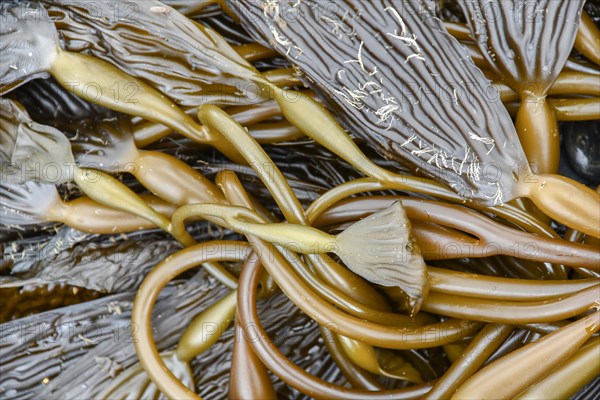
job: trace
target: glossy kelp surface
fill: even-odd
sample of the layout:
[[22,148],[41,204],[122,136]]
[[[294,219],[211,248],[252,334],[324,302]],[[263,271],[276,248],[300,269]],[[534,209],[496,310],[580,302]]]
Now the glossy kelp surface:
[[[114,2],[104,0],[94,3],[94,14],[85,4],[51,0],[44,2],[58,29],[62,44],[66,50],[86,53],[110,62],[131,75],[143,79],[181,105],[200,105],[210,96],[221,99],[220,104],[242,104],[260,101],[261,95],[247,86],[247,81],[238,77],[255,73],[226,43],[222,38],[209,28],[197,25],[165,4],[155,0],[120,3],[116,8]],[[117,88],[128,96],[131,101],[135,100],[137,88],[133,85]]]
[[[245,27],[264,43],[270,43],[291,62],[299,66],[306,75],[308,83],[316,88],[339,114],[346,128],[369,141],[387,156],[400,161],[408,161],[425,173],[436,177],[463,195],[487,204],[511,198],[512,175],[510,167],[526,161],[509,118],[489,82],[472,62],[458,42],[446,33],[441,23],[424,3],[410,2],[400,5],[390,2],[376,2],[367,7],[362,2],[303,2],[294,7],[281,4],[265,11],[266,18],[262,16],[262,9],[252,0],[231,1],[231,7],[239,11]],[[490,176],[490,164],[496,171]]]

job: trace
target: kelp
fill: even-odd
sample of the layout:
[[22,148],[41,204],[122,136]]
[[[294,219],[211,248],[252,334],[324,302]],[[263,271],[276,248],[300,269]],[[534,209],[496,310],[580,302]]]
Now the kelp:
[[[62,200],[55,185],[31,181],[23,183],[5,184],[0,183],[1,192],[0,197],[0,209],[2,213],[2,223],[8,225],[16,225],[20,226],[54,222],[59,222],[88,233],[109,234],[124,233],[148,229],[153,229],[156,225],[150,221],[132,214],[108,207],[85,196],[66,202]],[[174,213],[176,207],[152,195],[140,195],[139,197],[154,210],[168,218]]]
[[[472,376],[454,394],[452,398],[457,399],[475,396],[479,398],[513,398],[528,387],[544,377],[571,355],[600,328],[600,314],[596,311],[552,333],[545,336],[537,342],[529,344],[493,362]],[[514,362],[518,362],[509,368],[505,367]],[[539,368],[538,362],[543,362],[543,367]],[[495,379],[487,379],[492,375]]]
[[[575,48],[591,61],[600,66],[600,54],[597,47],[598,42],[600,38],[600,30],[588,13],[583,12],[581,16],[581,23],[574,45]],[[593,2],[589,2],[592,6],[589,8],[593,7]]]
[[[182,106],[197,106],[203,103],[205,98],[217,98],[220,104],[252,104],[261,101],[262,94],[251,87],[241,76],[251,76],[256,73],[222,38],[211,29],[193,22],[163,3],[154,0],[121,3],[115,8],[115,3],[109,0],[102,0],[91,5],[59,0],[43,1],[47,6],[49,15],[55,23],[65,49],[73,52],[89,54],[111,63],[127,73],[150,83],[163,94],[168,96]],[[136,99],[137,89],[134,83],[114,89],[124,92],[132,100]]]
[[[11,0],[0,3],[0,14],[2,18],[2,25],[0,31],[2,38],[0,49],[2,56],[0,63],[0,87],[9,86],[11,90],[32,79],[49,76],[48,70],[53,61],[53,54],[54,44],[58,39],[54,24],[47,17],[38,3],[25,4],[16,0]],[[3,88],[0,93],[4,92]]]
[[202,175],[183,162],[174,157],[158,152],[138,149],[135,144],[130,122],[127,118],[114,117],[114,118],[96,123],[93,127],[80,129],[76,137],[71,141],[73,150],[77,161],[80,165],[85,165],[111,173],[126,172],[133,174],[146,188],[170,203],[178,206],[193,203],[223,203],[225,200],[216,186]]
[[[59,83],[84,99],[101,105],[110,109],[134,115],[139,115],[147,119],[164,124],[198,141],[220,147],[223,152],[228,153],[227,148],[222,148],[221,142],[208,131],[199,126],[168,98],[145,81],[128,74],[108,62],[83,54],[67,51],[61,48],[56,31],[46,10],[37,3],[20,3],[10,8],[0,10],[5,14],[9,14],[13,9],[22,8],[15,15],[16,22],[25,30],[32,30],[36,28],[26,24],[27,18],[34,17],[45,21],[47,28],[55,31],[50,37],[51,43],[34,43],[37,47],[31,52],[32,56],[44,60],[44,67],[56,78]],[[0,80],[0,84],[14,86],[16,79],[26,79],[32,72],[25,69],[19,71],[20,75]],[[10,45],[19,48],[19,37],[9,40]],[[245,72],[253,69],[248,63]],[[230,158],[236,159],[236,154],[228,154]],[[235,54],[234,50],[229,48],[230,54]],[[199,30],[192,25],[187,28]]]
[[[267,19],[261,18],[259,9],[248,2],[235,2],[246,22],[246,27],[264,40],[272,39],[278,51],[300,66],[313,82],[335,82],[320,88],[335,109],[341,112],[349,129],[368,138],[389,156],[408,161],[452,188],[462,196],[484,205],[497,205],[518,197],[528,197],[546,214],[567,225],[577,225],[591,235],[600,235],[596,227],[600,221],[600,215],[596,212],[600,198],[589,190],[562,177],[547,174],[535,175],[528,164],[509,116],[500,103],[475,95],[459,97],[451,82],[473,82],[476,88],[487,88],[487,79],[469,60],[456,40],[446,33],[440,21],[432,15],[424,3],[419,7],[413,2],[405,4],[400,15],[396,9],[381,1],[374,7],[359,13],[360,4],[349,2],[332,8],[339,25],[342,18],[349,34],[334,30],[332,35],[318,20],[327,10],[317,11],[328,3],[301,3],[294,12],[302,11],[302,16],[289,25],[281,16],[284,12],[277,3],[266,11]],[[393,181],[389,173],[374,170],[360,154],[333,118],[308,98],[274,88],[273,95],[281,105],[288,101],[290,105],[282,106],[283,115],[307,134],[355,165],[357,169],[382,181]],[[446,99],[437,98],[425,107],[426,97],[416,95],[426,87],[429,93],[440,87],[451,97]],[[313,22],[322,29],[318,40],[305,33],[311,31],[300,26]],[[338,49],[336,63],[320,61],[323,47],[329,52]],[[390,71],[391,65],[403,66],[404,79],[390,78],[398,71]],[[380,66],[376,61],[382,54],[391,58]],[[582,206],[576,209],[569,205],[571,196]],[[304,120],[302,111],[315,115],[312,120]],[[368,30],[368,25],[380,33],[374,37]],[[416,37],[429,36],[426,42],[418,43]],[[461,68],[443,69],[444,65],[461,65]],[[539,193],[544,188],[553,188],[551,192]],[[379,82],[369,80],[378,74]],[[388,26],[380,26],[382,17]],[[393,28],[399,24],[401,32]],[[419,84],[410,86],[411,80]]]
[[[137,361],[130,335],[131,324],[130,315],[134,294],[131,290],[100,299],[55,310],[0,325],[2,335],[2,370],[6,372],[0,385],[1,390],[7,398],[51,398],[56,399],[84,396],[97,396],[126,369]],[[311,334],[316,325],[299,312],[281,293],[262,303],[265,308],[262,318],[277,345],[284,349],[292,360],[313,373],[323,376],[334,382],[343,383],[344,379],[333,366],[322,344],[317,343],[318,335]],[[175,345],[180,332],[209,298],[224,294],[221,287],[204,272],[200,271],[198,275],[186,283],[179,281],[164,290],[156,305],[155,324],[157,342],[160,349],[168,349]],[[195,381],[201,396],[210,395],[215,398],[226,398],[229,381],[229,366],[234,339],[230,329],[220,341],[192,363]],[[278,392],[284,396],[290,392],[277,378],[273,383]],[[20,364],[29,366],[27,374],[13,372]],[[43,353],[39,353],[38,341],[48,344]],[[46,384],[40,382],[38,378],[42,373],[49,378]],[[35,333],[24,336],[20,333],[30,331]],[[79,334],[88,340],[86,344]]]
[[[372,152],[363,141],[351,142],[360,131],[344,132],[330,112],[314,101],[311,90],[281,90],[274,83],[298,87],[302,69],[292,68],[264,46],[256,43],[226,15],[202,18],[236,46],[230,48],[265,73],[237,77],[263,90],[268,100],[256,105],[228,107],[223,111],[206,104],[198,112],[203,131],[222,134],[221,150],[238,150],[247,165],[239,165],[208,148],[176,134],[181,127],[162,127],[154,120],[146,122],[148,107],[129,108],[129,118],[71,99],[51,81],[34,81],[9,93],[17,101],[48,85],[38,102],[40,123],[57,127],[71,138],[78,164],[131,173],[124,165],[142,166],[146,174],[135,173],[146,186],[179,204],[209,201],[242,207],[247,218],[230,220],[248,241],[202,222],[188,225],[190,236],[204,243],[174,254],[178,243],[159,231],[132,232],[122,236],[89,234],[55,224],[44,224],[48,204],[94,204],[69,183],[45,189],[12,189],[2,201],[14,224],[2,227],[4,254],[0,283],[13,291],[26,284],[41,285],[39,292],[68,282],[110,293],[126,290],[126,301],[111,303],[115,296],[39,315],[37,322],[54,321],[65,313],[80,313],[82,325],[60,339],[52,353],[44,353],[34,339],[22,341],[8,367],[22,373],[10,375],[10,385],[0,382],[0,391],[9,398],[138,397],[158,398],[164,396],[152,381],[169,374],[163,365],[147,372],[148,360],[159,356],[181,382],[171,379],[163,388],[168,393],[182,383],[198,396],[207,398],[248,397],[248,369],[261,371],[251,385],[257,397],[413,398],[436,397],[436,378],[445,397],[495,360],[516,355],[520,347],[562,330],[571,321],[563,320],[595,306],[598,291],[596,239],[571,229],[562,241],[562,227],[551,226],[513,205],[491,208],[467,201],[409,169],[398,175],[398,164]],[[376,213],[399,199],[405,212],[400,221],[410,227],[407,243],[415,239],[434,266],[427,267],[428,292],[422,291],[425,308],[412,317],[404,314],[418,311],[405,292],[367,283],[335,258],[319,254],[298,255],[294,250],[263,241],[239,226],[256,220],[260,228],[308,231],[327,239],[372,224],[374,219],[392,224],[396,212]],[[177,339],[201,326],[206,313],[193,317],[227,294],[228,305],[209,319],[230,321],[235,294],[202,271],[193,279],[188,271],[159,297],[155,313],[134,317],[144,329],[139,365],[133,343],[107,343],[104,337],[119,333],[120,321],[129,322],[133,291],[148,274],[134,308],[147,310],[153,306],[147,295],[156,292],[180,270],[194,267],[204,256],[215,257],[221,250],[221,261],[255,252],[245,262],[225,265],[230,280],[221,282],[234,289],[238,275],[236,331],[221,329],[222,339],[207,348],[217,336],[187,336],[189,347],[176,345]],[[595,87],[588,75],[570,91],[568,78],[554,85],[554,110],[566,110],[560,118],[594,117],[586,108],[572,114],[574,107],[595,102],[576,97]],[[116,2],[113,9],[116,19],[93,21],[101,26],[118,25],[119,35],[108,38],[116,46],[139,34],[126,12],[139,3]],[[267,1],[259,11],[259,22],[274,23],[275,31],[295,28],[286,7],[296,12],[306,5]],[[414,50],[429,39],[431,22],[424,24],[427,37],[412,37],[411,19],[401,19],[388,31],[370,31]],[[108,70],[120,78],[142,81],[93,56],[60,50],[63,68],[84,60],[103,74]],[[10,308],[21,298],[23,311],[60,306],[53,298],[29,299],[25,296],[11,298]],[[487,330],[477,320],[519,325],[503,325],[507,340],[490,344]],[[419,54],[387,68],[400,83],[414,63],[420,62]],[[328,13],[314,26],[327,25],[335,36],[348,22]],[[460,242],[477,252],[426,250],[433,243]],[[344,66],[373,72],[366,56],[367,45]],[[80,36],[70,30],[65,37],[86,46],[103,38],[99,31]],[[486,389],[497,383],[496,378],[517,369],[517,362],[508,362],[480,387]],[[88,308],[99,314],[101,335],[86,329]],[[90,231],[94,206],[80,209],[81,230]],[[194,29],[203,29],[164,5],[151,11],[194,24]],[[528,379],[552,367],[539,361],[521,374]],[[183,165],[192,177],[206,176],[202,187],[180,178]],[[138,193],[143,187],[130,175],[116,177]],[[0,325],[1,345],[21,339]],[[366,253],[378,248],[354,239],[351,249]],[[451,29],[467,38],[453,7]],[[517,101],[516,94],[505,85],[500,88],[504,101]],[[568,63],[579,62],[577,68],[590,68],[576,52]],[[250,333],[253,337],[234,351],[232,343]],[[585,382],[581,379],[570,379],[570,394]],[[283,236],[270,231],[269,241],[282,244]],[[509,246],[525,246],[519,260]],[[527,357],[547,357],[543,350],[533,350]],[[592,203],[579,203],[582,219]],[[548,262],[574,264],[575,272]],[[88,33],[85,18],[77,17],[77,25]],[[216,185],[212,197],[201,191],[208,185]],[[558,192],[548,184],[539,197]],[[93,16],[95,11],[81,3],[75,6]],[[131,254],[136,265],[115,258]],[[180,110],[193,120],[196,109],[190,108]],[[304,133],[312,139],[287,144]],[[42,334],[54,338],[58,330],[52,328]],[[11,156],[14,139],[8,146],[1,151]],[[164,256],[159,270],[147,271]],[[550,386],[561,382],[549,372]],[[218,93],[203,100],[218,103]],[[378,14],[377,2],[366,15]],[[179,35],[176,28],[161,37]],[[178,196],[177,185],[190,196]],[[197,350],[204,353],[187,363]],[[199,4],[187,3],[189,13]],[[319,49],[323,59],[331,50]],[[157,136],[172,135],[152,144]],[[280,62],[287,70],[273,70]],[[130,324],[123,333],[130,340]],[[402,34],[402,22],[411,32]],[[46,249],[57,256],[44,257]]]
[[88,195],[94,200],[109,207],[144,218],[167,231],[171,230],[169,220],[152,208],[130,189],[113,177],[97,170],[77,167],[68,139],[59,131],[52,127],[36,123],[31,120],[20,104],[6,99],[0,99],[0,106],[2,110],[0,117],[7,128],[6,135],[3,135],[3,175],[8,183],[23,183],[30,180],[35,182],[55,184],[74,182]]
[[371,282],[381,285],[398,287],[408,295],[411,315],[417,313],[428,290],[428,284],[426,268],[419,249],[410,233],[410,224],[400,203],[395,204],[352,225],[336,236],[330,235],[317,229],[288,223],[268,224],[265,220],[241,207],[196,204],[182,207],[173,215],[173,225],[176,232],[183,231],[184,219],[191,216],[216,217],[226,222],[224,226],[246,235],[252,235],[283,247],[290,251],[306,254],[335,253],[351,271]]
[[533,3],[519,2],[509,4],[493,3],[488,0],[464,1],[459,2],[467,18],[473,37],[479,46],[490,67],[495,69],[502,80],[520,93],[526,90],[531,91],[533,95],[541,96],[548,91],[563,68],[573,46],[584,1],[577,1],[563,3],[541,0]]
[[[139,238],[135,236],[112,241],[96,239],[73,245],[66,249],[59,249],[53,241],[32,243],[27,246],[22,245],[22,259],[16,258],[11,269],[11,275],[0,277],[0,287],[5,288],[59,284],[63,283],[104,293],[118,293],[135,289],[139,286],[143,277],[155,264],[155,259],[176,251],[178,247],[174,241],[156,238],[145,239],[146,246],[139,247]],[[4,254],[8,260],[10,254]],[[206,231],[205,236],[210,237]]]
[[54,78],[50,77],[46,79],[33,79],[10,93],[9,96],[19,101],[27,110],[32,119],[35,121],[50,125],[64,132],[68,132],[82,122],[88,120],[93,120],[106,117],[110,111],[98,105],[87,101],[61,86]]
[[557,173],[560,143],[557,124],[545,100],[545,96],[566,62],[574,43],[584,1],[572,1],[565,3],[549,1],[539,1],[534,3],[518,2],[513,3],[505,2],[494,3],[487,0],[479,1],[464,1],[460,3],[468,19],[472,33],[483,56],[501,78],[505,82],[518,93],[521,99],[521,104],[516,123],[517,131],[528,159],[540,173]]
[[[397,11],[391,3],[378,2],[368,9],[359,3],[304,2],[293,8],[282,4],[265,11],[267,18],[261,15],[263,11],[252,2],[231,2],[240,12],[244,26],[262,42],[270,44],[301,68],[322,97],[339,115],[345,127],[374,145],[386,156],[401,162],[408,161],[422,172],[437,177],[460,193],[487,204],[494,204],[493,198],[497,193],[497,184],[510,188],[512,177],[505,173],[493,182],[481,170],[492,157],[498,166],[510,166],[526,161],[517,138],[511,135],[512,125],[499,103],[481,96],[489,86],[489,82],[470,62],[460,45],[449,36],[436,18],[410,1]],[[297,16],[289,23],[281,16],[287,14]],[[510,197],[508,190],[504,195]]]

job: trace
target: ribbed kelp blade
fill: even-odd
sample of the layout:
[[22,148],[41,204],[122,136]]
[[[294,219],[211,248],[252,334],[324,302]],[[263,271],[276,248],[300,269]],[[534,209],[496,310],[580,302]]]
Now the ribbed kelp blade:
[[245,28],[259,40],[272,46],[303,71],[309,84],[319,92],[348,130],[366,139],[385,155],[400,161],[406,161],[466,197],[488,205],[499,204],[514,197],[512,168],[526,160],[510,117],[501,102],[495,89],[471,60],[462,46],[448,34],[440,20],[436,18],[432,3],[421,1],[304,1],[292,3],[274,1],[232,0],[227,3],[238,12]]
[[5,93],[34,78],[48,76],[47,70],[54,60],[58,43],[58,37],[55,26],[45,10],[39,3],[31,1],[3,0],[0,5],[0,93]]
[[336,253],[348,268],[371,282],[385,286],[396,286],[403,290],[408,296],[408,307],[412,315],[416,314],[428,292],[428,278],[427,269],[419,248],[410,234],[411,225],[401,204],[397,202],[391,206],[381,211],[375,213],[353,224],[338,235],[337,240],[339,248]]
[[[100,0],[88,3],[65,0],[43,0],[59,31],[62,46],[69,51],[90,54],[111,63],[131,75],[145,80],[180,105],[198,106],[208,98],[217,98],[221,104],[246,104],[260,102],[261,96],[246,78],[256,75],[255,70],[240,57],[226,42],[223,38],[211,29],[198,25],[172,8],[157,0],[142,0],[124,1]],[[116,88],[131,101],[135,101],[136,87],[132,85]]]
[[546,0],[524,1],[460,0],[460,4],[471,28],[472,33],[482,54],[489,64],[509,86],[521,93],[526,90],[540,97],[545,94],[563,68],[572,50],[585,0],[572,0],[566,1]]
[[190,18],[198,19],[199,18],[205,18],[221,14],[223,12],[221,6],[215,2],[208,0],[162,0],[163,3],[173,8],[182,14]]

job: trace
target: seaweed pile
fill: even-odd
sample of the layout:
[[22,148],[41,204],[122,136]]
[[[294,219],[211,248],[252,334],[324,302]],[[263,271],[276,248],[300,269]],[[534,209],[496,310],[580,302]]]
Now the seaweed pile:
[[334,398],[340,399],[597,398],[600,385],[600,128],[600,5],[597,1],[389,0],[196,0],[97,0],[93,2],[8,0],[0,2],[0,234],[3,253],[0,276],[0,399],[152,398],[259,399]]

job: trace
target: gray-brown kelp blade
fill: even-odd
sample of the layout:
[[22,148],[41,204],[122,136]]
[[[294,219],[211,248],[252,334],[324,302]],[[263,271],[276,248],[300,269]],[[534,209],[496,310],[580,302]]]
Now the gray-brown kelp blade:
[[[75,160],[71,151],[70,143],[63,133],[52,127],[36,123],[30,119],[28,114],[19,103],[0,97],[0,124],[4,126],[3,131],[13,136],[9,138],[2,137],[2,158],[6,157],[7,163],[2,164],[2,178],[11,183],[22,183],[32,181],[55,184],[65,183],[71,179]],[[13,147],[4,147],[11,142]]]
[[371,282],[384,286],[397,286],[408,295],[411,314],[417,313],[428,290],[428,281],[427,268],[419,249],[412,238],[410,232],[411,225],[401,204],[397,202],[391,206],[368,217],[352,225],[337,236],[340,248],[336,253],[349,269]]
[[461,0],[460,4],[469,23],[473,36],[476,40],[482,54],[488,62],[511,87],[529,91],[538,96],[545,94],[563,68],[573,47],[584,3],[584,0],[557,1],[549,0],[523,1]]
[[474,64],[463,47],[447,33],[442,23],[429,8],[432,3],[421,1],[321,1],[307,0],[297,3],[274,2],[270,5],[252,0],[232,0],[227,3],[238,12],[246,29],[264,43],[271,45],[304,72],[308,82],[336,112],[345,128],[365,139],[390,158],[408,162],[464,196],[488,205],[499,204],[514,197],[512,170],[518,162],[525,162],[525,156],[510,117],[500,100],[495,89]]
[[138,151],[135,145],[131,129],[131,119],[118,116],[114,116],[111,118],[106,118],[102,120],[97,120],[90,124],[86,124],[79,129],[76,137],[71,140],[71,144],[74,155],[78,165],[88,168],[93,168],[109,172],[117,172],[125,170],[133,172],[138,168],[133,162],[138,155]]
[[0,5],[0,86],[6,86],[13,85],[11,90],[28,81],[37,77],[48,76],[47,70],[54,59],[58,45],[58,37],[55,26],[45,10],[39,3],[32,1],[3,0]]
[[[262,101],[260,95],[248,85],[248,80],[243,76],[254,76],[255,72],[219,35],[209,28],[200,28],[192,21],[167,5],[155,0],[136,0],[128,1],[96,0],[92,4],[63,0],[43,0],[55,22],[65,50],[87,53],[111,63],[131,75],[143,79],[180,105],[198,106],[209,98],[221,104],[249,104]],[[134,84],[118,89],[131,101],[135,100],[136,89]]]
[[29,182],[12,184],[0,180],[0,225],[29,225],[38,224],[46,222],[46,216],[52,207],[57,205],[60,201],[58,191],[54,185],[30,181]]

